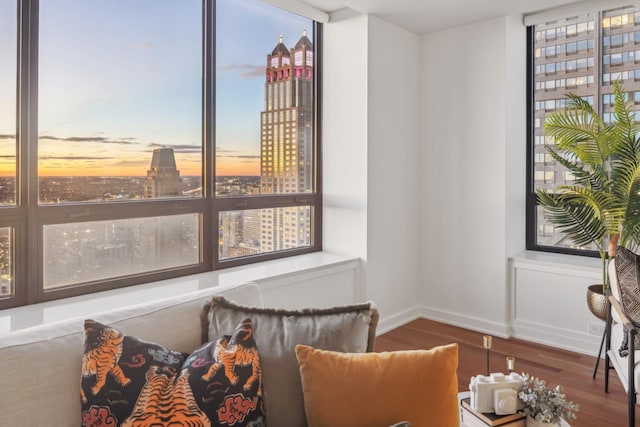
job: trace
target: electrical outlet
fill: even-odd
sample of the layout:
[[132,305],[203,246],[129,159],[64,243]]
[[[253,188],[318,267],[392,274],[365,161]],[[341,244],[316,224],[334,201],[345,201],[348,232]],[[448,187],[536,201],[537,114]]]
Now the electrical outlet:
[[604,333],[605,327],[605,323],[589,322],[588,325],[588,333],[592,335],[602,336]]

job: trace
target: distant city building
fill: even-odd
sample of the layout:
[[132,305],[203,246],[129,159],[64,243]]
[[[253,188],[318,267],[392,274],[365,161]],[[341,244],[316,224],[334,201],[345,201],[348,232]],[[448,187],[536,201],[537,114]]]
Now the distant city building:
[[[280,37],[279,42],[267,58],[265,74],[265,109],[261,114],[261,180],[260,189],[262,194],[304,193],[313,191],[313,171],[312,166],[313,144],[313,45],[304,32],[292,50],[287,48]],[[309,225],[310,208],[281,208],[279,209],[262,209],[260,248],[262,253],[310,245]]]
[[147,177],[145,183],[145,198],[174,197],[181,196],[182,187],[180,173],[176,166],[174,152],[172,148],[156,148],[153,152],[150,168],[147,172]]
[[[639,118],[640,102],[640,51],[637,46],[640,41],[640,13],[633,8],[623,8],[594,14],[569,17],[535,26],[534,96],[535,100],[534,123],[534,187],[550,190],[561,185],[571,185],[575,178],[568,170],[554,160],[547,151],[547,145],[554,145],[553,138],[544,135],[545,120],[549,113],[566,108],[566,94],[570,92],[582,97],[594,106],[607,124],[612,121],[613,83],[618,79],[628,94],[636,112],[636,122]],[[537,243],[546,246],[573,247],[573,242],[546,220],[543,208],[537,207]]]

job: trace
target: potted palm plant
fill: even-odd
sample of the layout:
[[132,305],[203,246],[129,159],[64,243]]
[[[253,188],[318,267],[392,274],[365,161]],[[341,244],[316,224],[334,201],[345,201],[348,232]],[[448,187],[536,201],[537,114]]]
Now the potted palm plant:
[[635,115],[626,93],[619,82],[615,82],[612,120],[607,124],[586,100],[574,94],[567,94],[566,109],[552,112],[545,121],[545,134],[554,137],[555,147],[547,146],[548,153],[574,175],[573,183],[557,187],[550,191],[536,190],[538,203],[545,209],[549,221],[560,229],[578,246],[593,245],[599,253],[602,263],[602,284],[597,290],[606,295],[608,285],[607,270],[607,258],[613,256],[618,244],[635,251],[640,243],[640,142]]

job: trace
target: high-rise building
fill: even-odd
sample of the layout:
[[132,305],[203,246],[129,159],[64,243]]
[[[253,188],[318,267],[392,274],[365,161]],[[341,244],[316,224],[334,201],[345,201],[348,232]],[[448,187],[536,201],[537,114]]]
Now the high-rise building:
[[[547,114],[566,107],[566,94],[570,92],[582,97],[593,105],[606,123],[612,120],[613,84],[616,80],[620,81],[634,103],[637,117],[640,109],[640,49],[640,12],[632,8],[624,8],[614,10],[569,17],[536,26],[534,34],[534,142],[534,187],[550,190],[561,185],[571,185],[574,176],[548,154],[546,145],[554,145],[553,138],[545,136],[544,125]],[[537,245],[571,247],[574,243],[545,219],[544,209],[537,207]]]
[[153,152],[150,168],[147,172],[145,184],[145,198],[174,197],[180,196],[182,188],[181,183],[180,173],[176,166],[174,152],[172,148],[156,148]]
[[[313,143],[313,45],[304,32],[293,48],[289,49],[284,45],[282,36],[271,54],[267,55],[264,110],[261,114],[261,182],[260,186],[262,194],[305,193],[313,191],[313,170],[312,165]],[[261,252],[268,252],[310,245],[310,208],[294,208],[262,209],[261,218]]]

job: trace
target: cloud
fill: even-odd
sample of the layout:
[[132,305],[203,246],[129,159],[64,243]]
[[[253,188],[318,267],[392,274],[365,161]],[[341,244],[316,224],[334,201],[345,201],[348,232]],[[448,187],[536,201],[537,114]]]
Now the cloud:
[[149,165],[149,161],[147,160],[124,160],[117,162],[113,163],[113,166],[128,167],[135,167],[147,169]]
[[241,79],[246,80],[256,78],[264,77],[265,73],[265,65],[238,64],[230,64],[225,66],[224,66],[219,69],[220,72],[233,72],[238,75]]
[[155,143],[151,143],[147,145],[151,148],[171,148],[177,153],[187,154],[192,153],[201,153],[203,149],[199,146],[191,145],[168,145]]
[[45,156],[40,156],[40,160],[75,160],[73,161],[82,160],[113,160],[117,158],[113,157],[90,156],[63,156],[47,155],[43,155]]
[[235,150],[226,149],[221,147],[220,147],[216,147],[216,154],[225,153],[233,153],[238,152]]
[[253,160],[260,159],[260,155],[233,154],[239,152],[236,150],[232,150],[219,147],[216,147],[216,157],[219,158],[245,159]]
[[76,136],[63,138],[46,135],[44,136],[40,136],[39,139],[44,140],[62,141],[73,142],[94,142],[110,144],[117,144],[128,145],[135,144],[135,138],[128,137],[124,138],[119,138],[113,139],[105,137],[93,136],[94,137]]

